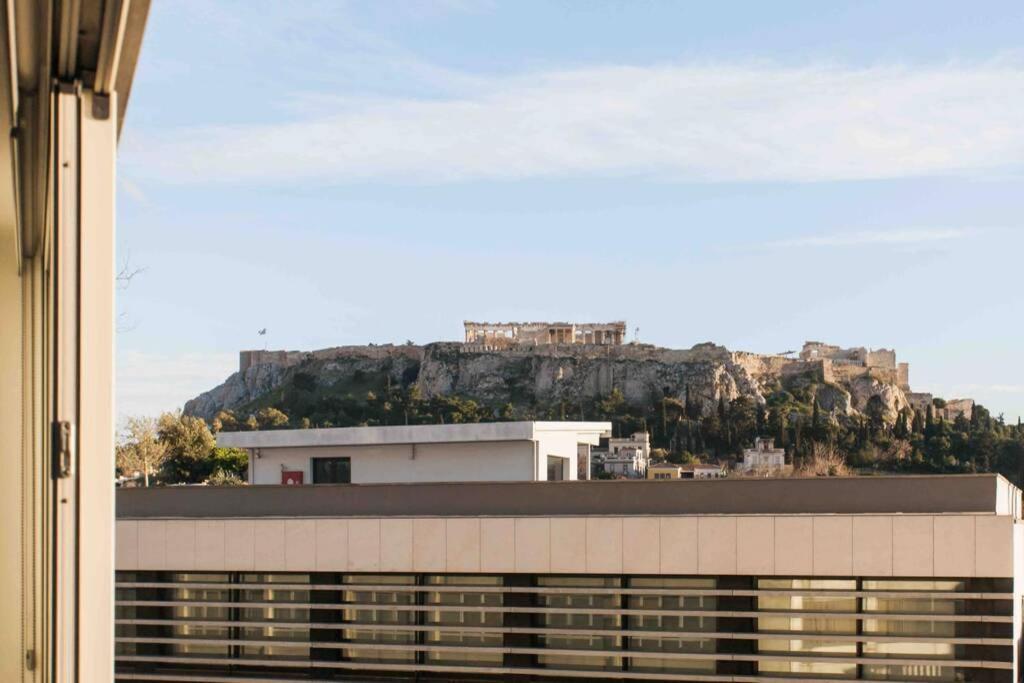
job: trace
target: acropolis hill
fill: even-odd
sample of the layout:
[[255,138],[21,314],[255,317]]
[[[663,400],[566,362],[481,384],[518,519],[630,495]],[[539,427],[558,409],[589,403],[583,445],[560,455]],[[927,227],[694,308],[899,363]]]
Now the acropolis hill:
[[608,396],[616,388],[630,405],[647,408],[666,395],[682,400],[687,393],[707,414],[723,399],[729,401],[744,396],[763,406],[774,391],[794,391],[811,396],[832,419],[845,420],[864,413],[871,403],[892,423],[903,409],[926,411],[931,405],[937,416],[950,420],[963,413],[969,419],[974,403],[969,398],[934,402],[931,394],[911,391],[909,364],[897,361],[896,352],[887,349],[845,348],[808,341],[798,355],[769,355],[730,350],[710,342],[687,349],[672,349],[637,343],[625,343],[626,323],[466,323],[464,341],[425,344],[346,346],[310,351],[241,351],[239,370],[222,384],[186,403],[185,412],[210,419],[223,408],[243,412],[267,404],[267,398],[298,385],[319,401],[326,396],[358,397],[387,388],[415,386],[423,398],[454,395],[498,408],[509,405],[537,414]]

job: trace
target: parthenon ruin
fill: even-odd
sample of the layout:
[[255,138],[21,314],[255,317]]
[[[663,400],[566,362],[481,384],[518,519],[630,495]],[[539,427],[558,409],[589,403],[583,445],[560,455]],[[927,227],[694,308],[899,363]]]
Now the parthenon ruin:
[[623,320],[606,323],[524,322],[493,323],[464,321],[465,343],[482,344],[493,347],[508,347],[519,345],[587,344],[606,345],[620,345],[624,343],[626,334],[626,324]]

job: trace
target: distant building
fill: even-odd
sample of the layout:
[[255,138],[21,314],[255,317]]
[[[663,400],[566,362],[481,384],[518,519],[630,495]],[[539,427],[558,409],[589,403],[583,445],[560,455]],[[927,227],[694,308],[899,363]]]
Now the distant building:
[[542,322],[517,322],[497,323],[464,321],[464,342],[468,344],[478,344],[493,348],[504,348],[521,345],[591,344],[596,345],[620,345],[625,342],[626,330],[626,323],[622,321],[598,323]]
[[724,478],[728,475],[726,469],[723,465],[711,463],[693,463],[681,466],[681,478],[686,479],[713,479]]
[[646,478],[652,480],[657,480],[682,479],[682,465],[665,462],[650,463],[647,469]]
[[775,448],[773,438],[763,437],[758,437],[753,448],[743,450],[743,461],[735,465],[736,471],[751,472],[757,471],[776,472],[786,469],[785,456],[785,449]]
[[590,471],[590,448],[612,432],[609,422],[505,422],[494,423],[283,430],[219,433],[216,440],[219,446],[245,448],[250,452],[248,483],[259,485],[280,485],[346,483],[387,483],[497,481],[545,481],[587,479]]
[[722,465],[710,463],[694,463],[682,465],[666,462],[649,463],[647,470],[646,478],[650,480],[691,479],[715,479],[727,477],[727,472]]
[[612,438],[608,440],[608,450],[603,454],[602,465],[605,472],[612,475],[624,476],[630,478],[645,478],[650,459],[650,441],[648,432],[635,432],[630,437],[622,438]]

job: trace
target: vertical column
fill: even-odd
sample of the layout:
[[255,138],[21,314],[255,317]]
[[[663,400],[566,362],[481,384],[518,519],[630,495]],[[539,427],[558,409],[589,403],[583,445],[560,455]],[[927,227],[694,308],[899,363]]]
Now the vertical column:
[[114,243],[117,107],[116,93],[109,94],[109,115],[103,120],[94,115],[103,109],[94,107],[94,93],[86,91],[80,96],[78,109],[79,145],[79,212],[81,243],[80,247],[79,352],[88,362],[82,363],[79,372],[79,557],[79,611],[89,617],[89,628],[79,632],[79,681],[108,680],[113,667],[114,488],[110,482],[114,466],[114,317],[115,249]]
[[[855,628],[857,637],[856,646],[856,657],[858,660],[864,656],[864,643],[863,639],[864,631],[864,624],[863,619],[857,618]],[[860,594],[856,599],[856,611],[858,615],[864,613],[864,598],[862,594],[864,590],[864,583],[862,578],[857,578],[855,586],[857,593]],[[864,678],[864,667],[860,662],[856,666],[856,673],[855,677],[859,680]]]
[[[717,617],[715,631],[727,633],[753,633],[756,629],[756,622],[755,618],[739,617]],[[715,642],[716,652],[732,654],[756,654],[756,640],[718,638]],[[720,675],[734,675],[745,676],[756,675],[756,662],[718,660],[716,664],[716,673]],[[754,597],[732,596],[718,596],[716,608],[719,611],[752,611],[756,610]],[[717,578],[717,589],[748,590],[755,588],[755,580],[750,577],[730,577],[723,576]]]
[[[315,643],[327,643],[334,644],[342,642],[342,633],[340,628],[316,628],[310,627],[310,641],[315,644],[310,646],[310,659],[314,661],[340,661],[342,657],[342,650],[338,648],[316,648]],[[342,575],[335,573],[311,573],[310,578],[310,585],[327,585],[338,586],[338,590],[310,590],[310,604],[339,604],[343,602],[341,591]],[[341,624],[341,609],[333,609],[311,609],[309,613],[310,624],[317,623]],[[312,674],[319,674],[320,670],[313,670]]]
[[[420,649],[416,650],[414,657],[417,664],[422,665],[426,664],[427,660],[427,652],[421,648],[427,643],[427,634],[423,627],[425,627],[427,614],[422,608],[426,603],[426,593],[421,589],[414,592],[414,602],[419,608],[414,613],[414,623],[419,629],[414,632],[414,642]],[[420,588],[426,584],[425,575],[418,573],[415,577],[415,585]],[[419,676],[417,672],[415,680],[419,680]]]
[[[503,626],[517,628],[534,626],[535,613],[513,613],[503,612]],[[537,639],[533,634],[511,633],[506,632],[503,637],[503,646],[508,647],[534,647]],[[535,605],[535,593],[504,593],[504,607],[530,607]],[[505,654],[503,660],[504,667],[527,668],[536,666],[536,656],[527,654]],[[503,576],[503,585],[511,587],[521,587],[534,585],[532,576],[528,575],[514,574]]]
[[[51,411],[52,509],[54,549],[53,568],[53,679],[59,683],[79,680],[78,660],[79,568],[79,533],[78,431],[79,363],[80,239],[79,208],[79,118],[80,100],[75,85],[61,83],[54,97],[56,116],[54,125],[55,155],[52,265],[50,271],[52,323],[51,356],[53,382]],[[103,563],[112,582],[113,564]],[[106,606],[100,606],[101,614],[112,605],[112,591]],[[111,489],[108,470],[104,489]],[[114,523],[112,507],[108,524]],[[112,643],[108,637],[105,648]]]

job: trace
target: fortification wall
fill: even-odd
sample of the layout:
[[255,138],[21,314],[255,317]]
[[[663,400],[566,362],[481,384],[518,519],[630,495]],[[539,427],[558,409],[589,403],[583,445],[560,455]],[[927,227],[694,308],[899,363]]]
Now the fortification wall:
[[865,361],[868,366],[895,370],[897,368],[896,361],[896,351],[887,349],[880,349],[867,352]]
[[243,373],[251,367],[267,364],[288,367],[299,364],[307,360],[329,360],[345,358],[356,358],[380,360],[391,357],[402,357],[418,360],[423,358],[423,347],[414,345],[400,345],[385,344],[381,345],[357,345],[333,347],[312,351],[258,350],[240,351],[239,370]]
[[907,400],[913,410],[918,411],[925,412],[929,406],[933,404],[934,398],[934,394],[923,392],[911,392],[906,394]]
[[903,362],[897,365],[897,378],[900,388],[906,392],[910,390],[909,375],[909,363]]
[[958,416],[962,415],[969,420],[972,418],[975,403],[973,399],[951,399],[946,402],[946,406],[943,410],[943,415],[944,419],[951,421],[955,420]]
[[429,346],[442,352],[470,354],[477,353],[494,353],[511,358],[544,358],[605,359],[694,363],[703,362],[724,364],[730,362],[733,354],[723,347],[708,343],[695,346],[690,349],[667,349],[648,344],[633,343],[621,345],[593,344],[520,344],[509,346],[477,343],[438,342]]
[[876,367],[870,367],[832,362],[831,367],[831,379],[826,381],[839,382],[851,382],[856,379],[866,377],[873,379],[885,384],[897,384],[898,372],[896,368]]

